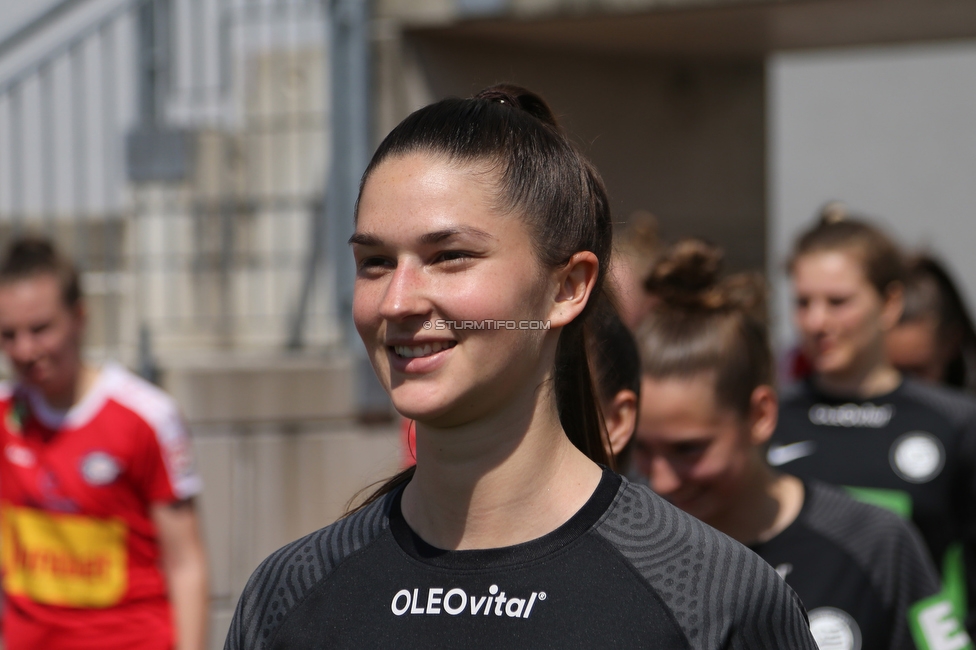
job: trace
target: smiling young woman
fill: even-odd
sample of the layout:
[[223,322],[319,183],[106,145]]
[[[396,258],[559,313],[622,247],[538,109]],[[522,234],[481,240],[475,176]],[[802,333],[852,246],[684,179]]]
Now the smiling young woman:
[[774,647],[815,649],[798,602],[774,572],[748,551],[610,471],[585,344],[585,325],[601,292],[612,240],[608,201],[600,178],[564,135],[543,99],[521,87],[495,86],[470,99],[447,99],[409,115],[381,144],[364,176],[352,244],[357,266],[353,316],[376,373],[400,413],[416,421],[417,463],[381,487],[366,504],[336,523],[276,552],[255,572],[238,605],[225,648],[510,647],[565,647],[598,646],[712,649]]
[[[685,240],[664,251],[648,277],[647,288],[655,299],[655,308],[639,331],[643,377],[638,428],[634,447],[635,467],[663,498],[748,546],[779,571],[809,609],[812,630],[821,648],[852,650],[906,650],[950,646],[945,638],[919,624],[918,612],[931,612],[946,602],[937,598],[940,586],[937,575],[917,533],[891,512],[858,502],[834,488],[777,472],[766,459],[766,447],[778,417],[765,315],[765,286],[761,278],[746,273],[718,280],[721,251],[699,240]],[[966,639],[957,622],[947,618],[953,642]]]
[[901,314],[905,270],[901,252],[885,234],[864,220],[826,217],[798,238],[789,267],[795,296],[794,316],[804,350],[814,374],[781,398],[779,424],[773,438],[769,461],[803,478],[815,478],[851,488],[862,499],[888,507],[915,521],[937,566],[941,566],[946,587],[960,616],[968,612],[967,627],[976,632],[976,484],[976,402],[962,393],[902,377],[885,354],[885,335],[895,327]]

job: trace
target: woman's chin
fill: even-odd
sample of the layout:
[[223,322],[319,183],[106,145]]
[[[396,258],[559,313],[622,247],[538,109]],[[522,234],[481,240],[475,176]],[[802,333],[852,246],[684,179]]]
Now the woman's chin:
[[816,372],[823,377],[828,378],[840,377],[844,376],[848,365],[844,359],[838,358],[838,355],[826,355],[816,360],[813,366]]
[[403,417],[420,422],[435,425],[435,423],[444,419],[451,412],[450,403],[431,395],[412,395],[410,391],[394,389],[391,393],[392,402],[394,407]]
[[449,429],[462,426],[477,418],[467,409],[458,407],[457,402],[453,401],[447,404],[430,404],[411,402],[399,404],[394,400],[394,406],[399,414],[406,418],[435,429]]

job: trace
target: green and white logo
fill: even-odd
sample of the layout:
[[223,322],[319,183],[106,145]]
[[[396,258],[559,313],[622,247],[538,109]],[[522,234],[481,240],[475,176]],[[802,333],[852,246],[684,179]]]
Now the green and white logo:
[[943,593],[918,602],[910,607],[908,613],[909,622],[916,645],[919,650],[973,650],[973,645],[955,612],[951,602]]

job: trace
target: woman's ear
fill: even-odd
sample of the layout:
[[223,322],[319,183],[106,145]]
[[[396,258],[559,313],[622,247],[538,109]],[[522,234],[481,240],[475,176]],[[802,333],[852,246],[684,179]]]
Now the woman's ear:
[[87,326],[88,315],[84,299],[78,299],[75,304],[69,307],[70,314],[73,321],[78,332],[83,336],[84,331]]
[[549,321],[553,327],[562,327],[573,321],[583,310],[588,302],[599,273],[599,261],[595,254],[590,251],[581,251],[574,254],[565,265],[557,269],[554,275],[555,285],[555,293],[554,302],[549,314]]
[[762,385],[755,388],[750,399],[750,412],[749,417],[751,441],[753,445],[759,446],[768,442],[775,430],[778,420],[778,402],[775,389],[768,385]]
[[904,288],[902,283],[898,282],[892,282],[884,293],[881,317],[882,331],[887,332],[894,328],[899,322],[903,313],[904,307]]
[[607,439],[605,443],[610,447],[606,450],[613,456],[619,455],[633,436],[636,426],[638,407],[638,398],[634,391],[627,389],[623,389],[616,394],[611,402],[604,409],[604,420],[607,431]]

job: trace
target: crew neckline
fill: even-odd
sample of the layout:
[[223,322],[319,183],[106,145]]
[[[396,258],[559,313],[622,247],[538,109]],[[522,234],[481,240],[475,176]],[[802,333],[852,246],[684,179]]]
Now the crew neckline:
[[873,396],[867,397],[861,397],[852,394],[834,393],[825,390],[821,388],[816,384],[815,379],[812,375],[805,380],[808,389],[815,397],[824,401],[835,403],[853,403],[860,404],[883,401],[889,401],[896,397],[903,389],[906,384],[909,380],[903,373],[897,386],[890,391]]
[[813,502],[817,498],[814,493],[813,485],[808,480],[800,479],[803,487],[803,502],[799,511],[794,519],[776,535],[764,541],[751,543],[745,546],[754,552],[758,553],[765,546],[794,535],[796,530],[803,524],[813,506]]
[[587,532],[601,519],[615,499],[623,480],[619,475],[604,467],[600,481],[593,493],[580,509],[563,524],[551,532],[533,540],[510,546],[486,549],[448,550],[438,548],[426,542],[410,528],[402,513],[401,503],[403,486],[392,497],[389,514],[390,530],[398,546],[408,555],[418,561],[432,566],[449,569],[481,569],[508,566],[532,561],[543,557],[564,547]]
[[49,404],[40,392],[29,387],[24,387],[23,392],[28,402],[31,413],[42,426],[52,431],[57,431],[67,428],[76,428],[82,426],[92,419],[105,401],[111,385],[114,381],[119,368],[113,363],[107,363],[98,369],[98,375],[89,389],[78,402],[66,410],[56,409]]

